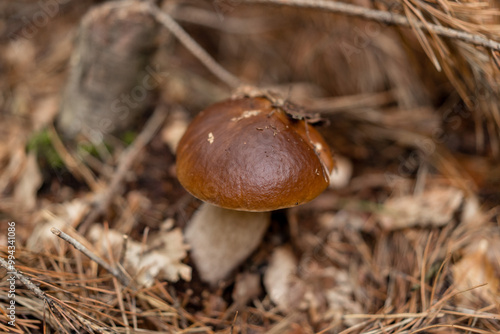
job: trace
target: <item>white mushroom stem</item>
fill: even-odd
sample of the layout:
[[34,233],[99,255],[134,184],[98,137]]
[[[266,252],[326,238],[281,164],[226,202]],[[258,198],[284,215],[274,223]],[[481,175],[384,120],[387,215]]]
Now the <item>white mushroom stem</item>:
[[230,210],[204,203],[193,216],[185,232],[186,241],[191,245],[191,256],[201,278],[212,285],[216,285],[221,280],[225,278],[258,247],[270,223],[270,212],[249,212]]

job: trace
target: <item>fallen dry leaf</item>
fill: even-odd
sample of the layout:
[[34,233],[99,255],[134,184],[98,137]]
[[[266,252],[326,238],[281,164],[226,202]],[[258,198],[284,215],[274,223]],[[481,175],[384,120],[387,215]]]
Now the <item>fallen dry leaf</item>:
[[[180,278],[186,281],[190,281],[192,272],[191,267],[181,262],[187,255],[188,246],[184,242],[182,232],[179,227],[169,231],[161,231],[144,245],[140,242],[128,239],[127,248],[125,255],[125,267],[136,279],[138,283],[146,287],[150,287],[154,283],[155,279],[165,279],[171,282],[176,282]],[[117,231],[111,230],[107,233],[104,233],[102,225],[94,224],[89,233],[89,239],[104,249],[108,249],[108,241],[114,253],[118,256],[123,244],[123,235]]]
[[[482,239],[478,242],[474,242],[466,251],[461,260],[452,267],[452,271],[456,289],[459,291],[464,291],[472,288],[477,287],[469,292],[459,294],[455,297],[463,303],[468,303],[472,305],[476,304],[470,302],[474,300],[474,296],[480,298],[490,304],[498,304],[500,301],[500,278],[499,274],[500,264],[498,256],[500,253],[500,241],[497,235],[496,240],[490,240]],[[487,285],[478,287],[483,284]]]
[[383,228],[390,230],[418,226],[442,226],[448,223],[452,219],[454,214],[464,199],[464,195],[462,191],[458,189],[450,187],[436,187],[428,190],[417,196],[407,196],[392,198],[388,200],[384,203],[384,210],[379,216],[379,220]]
[[276,248],[271,256],[269,265],[264,274],[264,286],[271,300],[283,310],[287,311],[292,307],[297,307],[304,294],[304,286],[302,282],[296,278],[297,265],[297,261],[290,247],[286,246],[281,246],[283,247]]
[[27,241],[27,248],[34,252],[38,252],[46,250],[45,247],[53,246],[57,249],[61,241],[49,230],[54,227],[63,231],[70,229],[78,224],[87,213],[91,204],[86,199],[74,199],[74,200],[60,204],[51,205],[47,208],[40,211],[34,221],[31,234]]

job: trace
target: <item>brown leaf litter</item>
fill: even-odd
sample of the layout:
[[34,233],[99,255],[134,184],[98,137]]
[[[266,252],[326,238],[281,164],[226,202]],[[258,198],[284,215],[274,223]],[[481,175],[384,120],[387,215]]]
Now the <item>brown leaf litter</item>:
[[[500,221],[499,217],[500,187],[498,168],[500,153],[500,65],[499,52],[427,31],[425,25],[434,24],[500,42],[500,17],[497,0],[475,2],[407,0],[355,2],[363,9],[374,9],[408,17],[411,29],[318,9],[295,8],[287,0],[277,7],[240,1],[203,2],[184,0],[158,2],[218,63],[244,81],[280,92],[285,99],[297,102],[328,120],[320,129],[339,160],[335,183],[315,200],[301,207],[275,212],[264,242],[228,279],[211,288],[200,281],[182,233],[200,203],[182,189],[175,177],[175,146],[191,118],[206,106],[232,93],[166,30],[158,33],[158,46],[152,65],[169,74],[157,91],[157,109],[144,114],[131,129],[132,137],[110,137],[100,146],[81,138],[70,144],[53,127],[64,87],[77,26],[83,15],[100,1],[59,1],[57,13],[41,26],[34,24],[43,13],[42,2],[32,0],[0,4],[7,15],[0,17],[0,235],[7,235],[5,222],[16,221],[16,270],[33,284],[16,283],[16,327],[8,325],[9,285],[5,268],[0,268],[0,332],[159,333],[491,333],[500,331]],[[104,261],[105,268],[50,231],[53,227],[73,238],[78,246]],[[35,152],[28,143],[43,134],[49,145]],[[7,238],[0,237],[0,257],[8,258]]]

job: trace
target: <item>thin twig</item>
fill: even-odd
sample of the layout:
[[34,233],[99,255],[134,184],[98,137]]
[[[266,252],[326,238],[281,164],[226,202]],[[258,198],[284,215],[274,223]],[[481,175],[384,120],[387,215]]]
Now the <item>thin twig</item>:
[[278,28],[282,28],[282,25],[278,22],[261,17],[257,18],[226,18],[222,21],[218,15],[211,10],[203,9],[192,6],[183,6],[176,9],[171,15],[175,20],[182,21],[215,29],[232,34],[244,34],[248,35],[253,34],[260,34],[271,31]]
[[234,329],[235,325],[238,315],[238,311],[236,311],[234,317],[233,321],[231,325],[230,334],[234,334]]
[[386,11],[377,10],[341,2],[321,0],[240,0],[241,3],[253,4],[262,3],[260,4],[282,5],[325,10],[335,13],[339,13],[359,17],[384,23],[407,27],[413,27],[437,34],[438,35],[454,39],[458,39],[471,44],[484,47],[496,51],[500,51],[500,42],[489,39],[479,35],[434,24],[427,22],[424,23],[420,21],[410,22],[406,16]]
[[122,315],[122,319],[126,329],[126,333],[130,333],[130,326],[128,320],[128,318],[126,314],[124,302],[124,297],[122,293],[116,277],[114,277],[113,280],[115,288],[117,299],[118,305]]
[[122,285],[127,286],[130,284],[129,278],[122,272],[117,268],[112,267],[102,259],[93,253],[89,250],[82,244],[78,241],[62,231],[52,226],[51,232],[57,236],[70,244],[90,259],[102,267],[112,275],[118,279]]
[[9,275],[12,275],[23,284],[26,288],[32,292],[40,299],[49,306],[49,310],[54,317],[57,324],[63,329],[64,328],[55,315],[54,312],[56,312],[60,317],[65,318],[61,311],[56,308],[55,309],[54,300],[48,296],[36,285],[27,277],[24,275],[13,266],[9,265],[7,261],[0,257],[0,266],[4,267],[7,271]]
[[164,12],[157,6],[153,4],[150,4],[150,13],[154,16],[156,20],[164,26],[199,60],[216,76],[230,87],[235,88],[241,85],[241,81],[235,76],[229,72],[220,65],[184,30],[171,16]]
[[175,290],[171,285],[169,288],[169,293],[173,300],[173,306],[176,310],[180,317],[180,324],[182,329],[186,329],[187,327],[187,322],[186,318],[181,310],[182,308],[181,304],[177,296],[177,294]]
[[434,234],[431,230],[431,233],[429,234],[422,258],[420,277],[420,290],[421,300],[422,312],[425,312],[427,309],[426,288],[425,277],[426,279],[426,269],[430,244],[432,238]]
[[449,328],[453,330],[455,330],[459,329],[465,332],[470,332],[482,334],[490,334],[493,332],[485,330],[479,329],[478,329],[471,327],[453,324],[434,324],[436,325],[431,325],[426,327],[420,328],[416,330],[410,332],[410,334],[413,334],[421,332],[429,332],[431,328],[432,329],[439,328]]
[[123,153],[117,167],[109,184],[105,189],[104,193],[99,196],[95,207],[87,216],[81,224],[78,231],[83,234],[85,233],[87,228],[102,214],[106,211],[115,195],[120,192],[120,185],[133,164],[137,159],[138,155],[154,136],[163,124],[168,113],[162,107],[158,107],[148,121],[141,132],[134,141]]
[[13,275],[20,281],[31,291],[39,298],[46,302],[51,306],[53,301],[48,297],[46,296],[44,292],[29,279],[12,266],[9,265],[6,260],[0,257],[0,265],[5,268],[8,272],[8,274],[12,274]]
[[128,237],[125,233],[122,237],[123,239],[122,247],[121,250],[118,263],[121,265],[123,265],[125,258],[126,253],[127,251],[128,241]]
[[[386,314],[347,314],[342,316],[343,319],[394,319],[415,318],[419,318],[428,317],[433,312],[422,312],[420,313],[408,313]],[[441,313],[437,313],[437,317],[443,317],[444,313],[439,312]]]

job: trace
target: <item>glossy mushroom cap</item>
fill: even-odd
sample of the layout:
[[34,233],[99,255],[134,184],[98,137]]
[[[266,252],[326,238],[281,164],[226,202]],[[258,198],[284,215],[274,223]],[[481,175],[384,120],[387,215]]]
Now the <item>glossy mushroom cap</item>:
[[180,182],[192,195],[204,201],[223,208],[245,211],[268,211],[295,206],[310,201],[326,189],[329,183],[329,174],[333,167],[334,163],[329,147],[319,133],[310,125],[301,120],[291,119],[283,110],[273,107],[269,100],[259,97],[224,101],[213,105],[201,112],[192,122],[179,143],[177,151],[177,175]]

